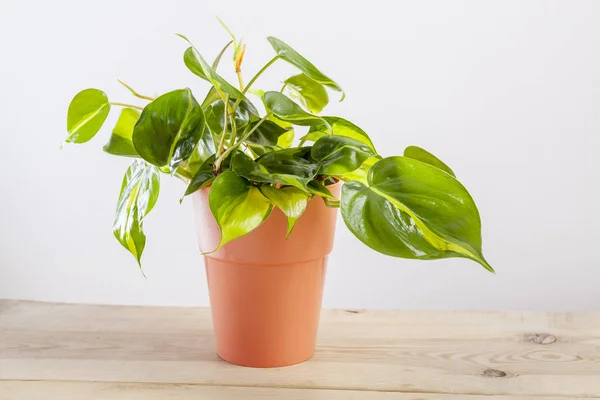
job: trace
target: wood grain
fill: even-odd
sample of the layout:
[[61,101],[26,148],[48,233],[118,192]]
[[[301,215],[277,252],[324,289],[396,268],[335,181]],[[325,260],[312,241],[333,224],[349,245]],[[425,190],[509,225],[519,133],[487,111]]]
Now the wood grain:
[[210,398],[237,398],[241,390],[247,390],[248,395],[242,398],[329,399],[454,399],[477,400],[493,396],[495,400],[544,398],[600,398],[600,314],[584,313],[482,312],[431,312],[327,310],[323,313],[317,353],[309,362],[293,367],[264,370],[238,367],[220,361],[214,351],[210,312],[206,309],[192,308],[73,305],[0,300],[0,399],[8,392],[15,399],[34,399],[48,393],[68,393],[54,398],[69,399],[70,388],[82,398],[138,399],[140,393],[152,393],[153,398],[177,399],[206,394]]

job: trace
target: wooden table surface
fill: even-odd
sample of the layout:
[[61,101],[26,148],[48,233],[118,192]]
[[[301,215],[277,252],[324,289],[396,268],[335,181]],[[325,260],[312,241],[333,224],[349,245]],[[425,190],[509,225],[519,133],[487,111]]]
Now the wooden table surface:
[[422,311],[385,311],[327,310],[323,312],[317,352],[312,360],[296,366],[272,369],[257,369],[234,366],[219,360],[214,351],[210,311],[204,308],[147,307],[77,305],[0,300],[0,400],[88,400],[99,399],[122,400],[242,399],[415,400],[508,400],[600,398],[600,314],[580,313]]

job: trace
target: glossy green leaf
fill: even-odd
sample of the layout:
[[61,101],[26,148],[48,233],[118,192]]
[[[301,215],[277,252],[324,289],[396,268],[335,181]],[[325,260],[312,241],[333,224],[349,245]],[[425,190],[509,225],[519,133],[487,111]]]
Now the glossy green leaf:
[[228,94],[233,99],[244,99],[245,97],[240,91],[230,84],[215,71],[205,60],[193,45],[189,39],[183,35],[177,34],[182,38],[188,42],[191,46],[184,53],[184,62],[190,71],[203,79],[207,80],[216,88],[223,93]]
[[479,263],[492,272],[493,270],[483,257],[481,249],[481,227],[479,214],[475,204],[468,192],[454,177],[428,164],[406,157],[389,157],[378,162],[370,170],[367,184],[354,181],[346,182],[342,188],[341,205],[342,216],[349,229],[362,241],[370,247],[384,254],[398,257],[420,259],[435,259],[451,257],[462,257],[471,259]]
[[427,151],[419,147],[415,146],[408,146],[404,152],[404,156],[426,163],[444,171],[451,175],[455,177],[456,176],[452,169],[439,159],[435,156]]
[[305,74],[301,74],[290,77],[284,81],[286,87],[289,92],[291,97],[298,101],[312,113],[317,114],[321,112],[324,107],[328,104],[329,100],[328,94],[323,85],[317,82]]
[[264,102],[266,109],[278,118],[284,121],[292,123],[296,125],[307,126],[323,124],[329,128],[329,124],[324,120],[321,117],[308,113],[297,104],[286,96],[278,92],[272,91],[264,92]]
[[131,108],[123,108],[116,124],[113,129],[112,134],[107,144],[102,149],[109,154],[129,157],[139,157],[139,156],[132,143],[132,136],[134,127],[140,116],[140,112]]
[[116,213],[113,228],[113,232],[117,240],[134,256],[141,268],[141,258],[145,245],[146,237],[143,231],[143,223],[144,219],[152,209],[156,203],[160,191],[159,172],[157,168],[141,160],[135,160],[128,169],[124,177],[117,205]]
[[[293,143],[294,138],[295,136],[294,129],[292,128],[287,128],[287,130],[284,134],[280,135],[277,142],[277,146],[281,148],[290,148]],[[280,126],[282,126],[281,123]]]
[[207,158],[197,170],[195,174],[192,178],[188,186],[184,195],[185,196],[189,195],[200,189],[205,187],[211,184],[215,177],[213,166],[215,159],[215,155],[210,156],[212,157]]
[[336,198],[331,192],[323,183],[324,182],[316,181],[312,181],[308,183],[308,188],[311,194],[317,195],[325,199],[337,200],[337,196]]
[[68,135],[65,141],[69,143],[84,143],[92,139],[102,126],[106,119],[110,110],[110,105],[107,97],[105,93],[97,89],[87,89],[78,93],[71,102],[68,109],[67,120],[67,127]]
[[274,37],[267,37],[268,40],[278,56],[296,67],[302,72],[317,82],[342,93],[342,97],[340,101],[344,99],[345,95],[340,86],[330,78],[317,69],[313,64],[288,45],[279,39]]
[[322,165],[318,174],[331,175],[341,175],[358,169],[365,160],[376,155],[370,146],[349,137],[327,135],[322,137],[315,142],[311,150],[311,157]]
[[205,118],[202,110],[190,90],[186,88],[170,92],[159,97],[147,105],[142,112],[133,132],[133,144],[138,154],[147,161],[159,167],[166,166],[173,170],[190,157],[202,137],[205,130]]
[[282,151],[275,151],[266,153],[255,161],[250,158],[242,152],[237,153],[233,160],[232,168],[235,173],[254,182],[271,183],[293,186],[308,193],[307,183],[314,178],[319,166],[307,160],[290,152],[284,150]]
[[272,204],[257,188],[252,186],[246,179],[240,177],[231,171],[225,171],[213,181],[209,194],[209,205],[212,213],[219,227],[221,234],[220,242],[214,252],[227,243],[250,232],[260,226],[269,215],[272,209]]
[[[217,134],[221,134],[224,128],[225,112],[224,102],[222,100],[218,100],[206,108],[206,116],[207,124],[213,133]],[[250,121],[259,119],[257,110],[249,101],[243,100],[239,104],[234,115],[234,121],[238,132],[243,131]],[[231,133],[231,122],[228,118],[228,133]],[[231,100],[230,102],[230,106],[234,105],[235,101]]]
[[[268,120],[264,120],[245,141],[247,142],[262,146],[274,146],[278,145],[279,137],[284,134],[287,133],[288,129],[282,127],[276,123],[272,121]],[[250,124],[249,129],[252,129],[259,122],[257,121]]]
[[345,181],[351,180],[360,182],[366,184],[369,171],[372,166],[377,162],[383,158],[378,155],[368,159],[363,162],[359,168],[353,171],[345,173],[337,177]]
[[277,188],[267,185],[263,185],[260,189],[265,197],[266,197],[286,215],[288,225],[286,235],[288,238],[298,219],[304,212],[308,203],[308,195],[304,191],[294,187],[287,187]]
[[311,141],[315,142],[322,137],[331,134],[335,136],[341,136],[351,138],[367,145],[374,151],[376,151],[374,146],[370,138],[362,129],[351,122],[342,118],[338,117],[324,116],[326,117],[321,117],[328,123],[331,128],[331,132],[326,125],[319,125],[311,126],[309,132],[300,140],[307,141]]

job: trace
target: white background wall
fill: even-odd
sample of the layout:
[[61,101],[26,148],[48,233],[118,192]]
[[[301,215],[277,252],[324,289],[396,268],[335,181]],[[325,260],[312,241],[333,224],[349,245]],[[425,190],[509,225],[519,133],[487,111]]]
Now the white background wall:
[[[600,191],[600,2],[588,1],[409,1],[336,2],[332,1],[112,1],[0,1],[0,189],[0,297],[75,302],[175,305],[206,305],[208,300],[202,261],[196,246],[190,201],[178,203],[184,184],[163,178],[161,199],[145,224],[148,238],[144,260],[148,280],[143,279],[130,255],[113,239],[111,227],[116,198],[128,160],[111,157],[100,151],[110,132],[106,129],[87,145],[59,147],[65,136],[65,115],[72,96],[83,88],[96,87],[105,90],[113,101],[134,101],[115,79],[121,78],[143,93],[156,94],[189,85],[201,98],[207,86],[186,70],[181,59],[186,45],[172,33],[185,32],[210,59],[229,39],[213,17],[218,14],[248,44],[245,65],[247,80],[273,53],[264,37],[275,34],[289,43],[345,87],[348,97],[343,103],[334,102],[326,112],[353,120],[370,134],[383,156],[400,154],[410,143],[427,148],[450,165],[475,197],[483,218],[484,252],[498,273],[494,276],[474,263],[461,259],[425,262],[396,259],[374,253],[353,237],[339,220],[337,246],[330,259],[324,306],[379,308],[600,310],[599,195]],[[281,64],[258,81],[265,88],[276,88],[293,68]],[[116,120],[117,112],[111,113],[109,126]]]

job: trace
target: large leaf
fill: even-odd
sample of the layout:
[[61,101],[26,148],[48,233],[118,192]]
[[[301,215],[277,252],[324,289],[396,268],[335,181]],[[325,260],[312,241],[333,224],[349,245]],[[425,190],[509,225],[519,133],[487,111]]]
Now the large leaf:
[[322,137],[315,142],[311,150],[311,157],[322,165],[318,174],[335,175],[341,175],[358,169],[365,160],[376,155],[370,146],[349,137],[337,136],[332,136],[328,135]]
[[311,141],[315,142],[320,138],[327,135],[332,134],[335,136],[341,136],[351,138],[367,145],[374,151],[376,151],[374,146],[369,136],[361,128],[349,121],[339,117],[326,116],[322,118],[328,123],[331,128],[331,132],[326,125],[318,125],[312,126],[307,134],[300,139],[304,141]]
[[186,88],[170,92],[159,97],[145,107],[133,131],[133,144],[138,154],[147,161],[159,167],[167,166],[173,170],[190,157],[205,130],[205,118],[202,110],[190,90]]
[[312,113],[317,114],[321,112],[324,107],[328,104],[329,100],[328,94],[323,85],[317,82],[305,74],[300,74],[291,77],[285,80],[285,84],[292,98],[294,98]]
[[67,120],[67,127],[68,135],[65,141],[69,143],[85,143],[95,136],[102,126],[107,117],[110,110],[110,105],[107,97],[105,93],[97,89],[87,89],[78,93],[71,102],[68,109]]
[[307,126],[323,124],[330,128],[328,123],[320,117],[307,112],[300,106],[286,96],[276,91],[269,91],[264,93],[264,100],[265,108],[279,119],[292,123],[296,125]]
[[123,108],[116,124],[113,129],[112,134],[107,144],[102,149],[109,154],[129,157],[137,157],[139,156],[132,143],[132,136],[134,127],[140,116],[140,112],[131,108]]
[[342,216],[349,229],[362,241],[370,247],[382,253],[398,257],[418,259],[437,259],[451,257],[462,257],[472,259],[493,272],[492,268],[484,259],[481,248],[480,217],[475,204],[468,192],[454,177],[428,164],[405,157],[389,157],[378,162],[370,170],[367,184],[354,181],[346,182],[342,188],[341,205]]
[[156,203],[160,191],[159,172],[157,168],[148,164],[142,160],[135,160],[128,169],[124,177],[117,205],[116,213],[113,228],[113,232],[117,240],[134,256],[141,268],[141,258],[145,245],[146,237],[143,231],[143,223],[144,219],[152,209]]
[[209,194],[209,206],[221,232],[221,237],[218,247],[212,251],[217,250],[227,243],[250,232],[258,227],[269,215],[272,209],[271,202],[261,193],[259,189],[253,186],[245,179],[238,176],[233,171],[225,171],[216,178],[212,184]]
[[253,182],[272,183],[293,186],[308,193],[307,183],[314,178],[318,169],[317,165],[301,157],[284,150],[269,152],[260,157],[255,161],[250,158],[242,152],[237,153],[233,159],[232,168],[235,173]]
[[455,174],[450,167],[449,167],[443,162],[435,156],[427,151],[419,147],[415,146],[408,146],[404,152],[404,156],[421,161],[428,164],[440,169],[446,172],[455,177]]
[[278,56],[298,68],[302,72],[317,82],[342,93],[342,97],[340,101],[344,99],[345,95],[340,86],[330,78],[317,69],[313,64],[288,45],[279,39],[274,37],[267,37],[268,40]]
[[288,225],[286,235],[287,238],[292,231],[298,219],[304,212],[308,203],[308,195],[303,191],[294,187],[287,187],[277,188],[267,185],[263,185],[260,189],[265,196],[286,215]]
[[188,186],[184,195],[185,196],[189,195],[200,189],[205,187],[211,184],[215,177],[213,166],[215,159],[215,155],[213,155],[205,160],[202,164],[197,170],[195,174],[192,178]]
[[203,79],[208,81],[217,89],[221,92],[229,95],[233,99],[244,99],[245,97],[240,91],[230,84],[215,71],[205,60],[193,45],[189,39],[183,35],[177,34],[182,38],[188,42],[191,46],[184,52],[184,62],[190,71]]

